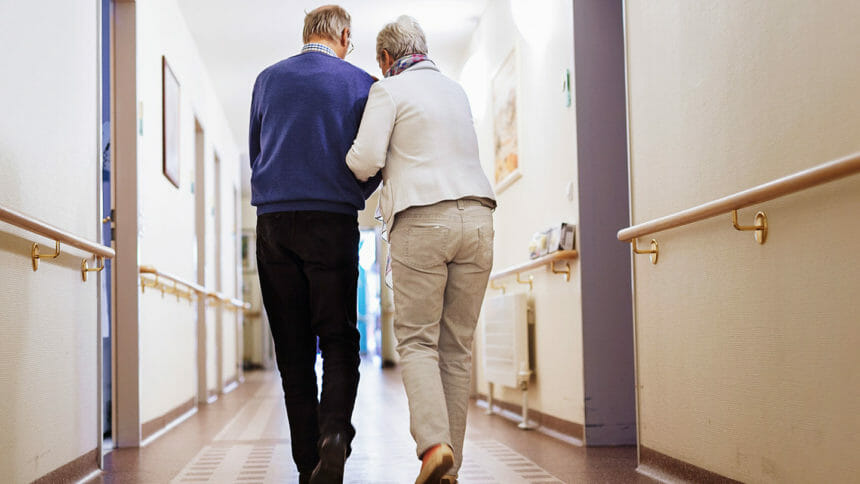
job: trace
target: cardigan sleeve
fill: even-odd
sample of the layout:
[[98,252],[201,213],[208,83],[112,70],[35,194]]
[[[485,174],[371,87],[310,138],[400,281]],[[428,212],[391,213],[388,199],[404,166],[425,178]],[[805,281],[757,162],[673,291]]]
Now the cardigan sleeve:
[[377,82],[371,87],[357,136],[346,158],[346,163],[357,179],[363,182],[368,180],[376,174],[384,167],[389,146],[389,142],[396,118],[396,107],[394,101],[381,82]]

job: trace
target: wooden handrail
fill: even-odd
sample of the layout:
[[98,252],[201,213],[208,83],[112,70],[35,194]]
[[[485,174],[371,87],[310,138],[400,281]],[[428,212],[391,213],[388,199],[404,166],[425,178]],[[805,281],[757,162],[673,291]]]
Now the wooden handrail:
[[39,220],[26,215],[6,207],[0,205],[0,221],[5,222],[53,240],[62,244],[74,247],[97,256],[109,259],[115,257],[115,251],[111,248],[75,235]]
[[251,307],[250,303],[237,299],[230,299],[229,302],[231,304],[235,307],[239,309],[249,310]]
[[689,224],[744,208],[855,174],[860,173],[860,152],[832,161],[704,204],[666,216],[620,230],[617,234],[617,238],[622,241],[630,241],[642,236]]
[[186,280],[174,275],[160,271],[152,266],[140,266],[139,271],[142,274],[149,274],[158,276],[160,278],[166,279],[179,284],[183,285],[199,294],[203,294],[207,293],[205,288],[195,283]]
[[140,266],[139,271],[142,274],[151,274],[171,281],[175,283],[183,285],[197,293],[199,297],[209,297],[228,304],[239,309],[250,309],[251,305],[241,300],[229,297],[217,292],[209,291],[204,287],[197,284],[178,277],[171,274],[160,271],[154,267],[150,266]]
[[490,280],[495,280],[528,271],[542,266],[551,265],[555,262],[572,260],[578,258],[578,252],[575,250],[567,250],[565,251],[558,251],[529,261],[525,263],[510,267],[500,271],[491,274]]

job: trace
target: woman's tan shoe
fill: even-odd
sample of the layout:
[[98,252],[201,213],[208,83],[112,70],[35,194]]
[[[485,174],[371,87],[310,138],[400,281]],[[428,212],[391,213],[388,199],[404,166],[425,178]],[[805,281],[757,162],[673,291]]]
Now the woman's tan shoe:
[[441,479],[440,483],[443,484],[457,484],[458,482],[456,476],[450,475],[444,475]]
[[450,446],[446,444],[438,444],[425,452],[422,458],[422,466],[419,475],[414,484],[440,484],[442,476],[453,466],[453,452]]

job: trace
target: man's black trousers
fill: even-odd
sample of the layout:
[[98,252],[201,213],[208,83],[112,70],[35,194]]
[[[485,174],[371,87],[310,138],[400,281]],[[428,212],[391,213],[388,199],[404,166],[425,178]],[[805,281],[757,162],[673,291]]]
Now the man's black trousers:
[[[257,218],[257,261],[264,305],[267,313],[274,342],[278,368],[281,375],[291,435],[293,457],[300,472],[310,472],[319,460],[317,446],[321,437],[341,432],[350,443],[355,434],[351,421],[359,377],[359,338],[356,311],[359,231],[356,217],[336,213],[309,211],[266,213]],[[318,337],[323,360],[322,393],[319,400],[316,374],[314,369]]]

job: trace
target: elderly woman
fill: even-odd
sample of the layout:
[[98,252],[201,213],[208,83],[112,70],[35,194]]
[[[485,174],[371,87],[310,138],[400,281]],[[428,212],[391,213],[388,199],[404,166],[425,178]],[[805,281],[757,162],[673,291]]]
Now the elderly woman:
[[461,463],[471,376],[471,345],[492,265],[494,193],[479,161],[477,140],[467,96],[461,86],[442,74],[429,57],[424,32],[414,19],[404,16],[382,28],[377,37],[377,60],[385,78],[372,86],[356,139],[347,156],[347,164],[359,180],[366,180],[382,169],[383,181],[380,209],[389,234],[395,306],[395,330],[402,367],[402,375],[410,407],[411,429],[422,464],[416,483],[454,482]]

